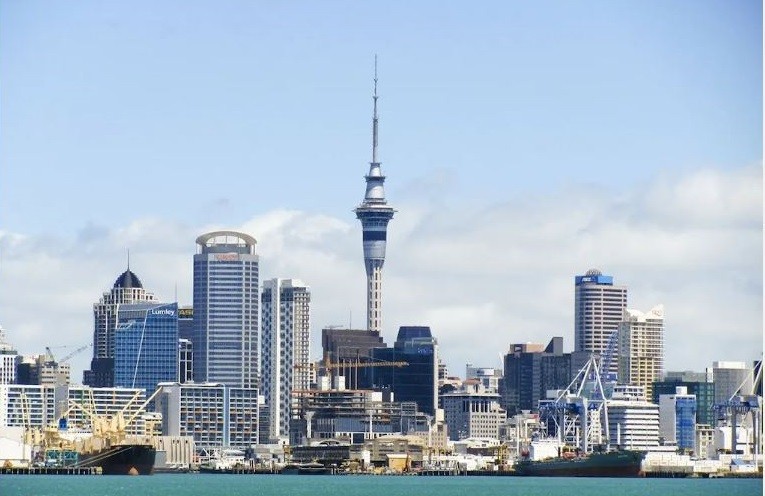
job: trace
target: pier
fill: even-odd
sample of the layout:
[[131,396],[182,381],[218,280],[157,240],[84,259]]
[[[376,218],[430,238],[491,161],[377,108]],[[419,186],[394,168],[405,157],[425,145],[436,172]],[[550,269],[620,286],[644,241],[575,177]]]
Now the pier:
[[101,467],[0,467],[0,475],[101,475]]

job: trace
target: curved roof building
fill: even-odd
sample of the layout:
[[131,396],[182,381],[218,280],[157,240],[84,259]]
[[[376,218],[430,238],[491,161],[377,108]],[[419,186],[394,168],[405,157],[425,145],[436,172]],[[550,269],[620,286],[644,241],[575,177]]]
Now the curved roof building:
[[118,313],[120,305],[144,302],[154,303],[159,301],[154,294],[145,290],[139,278],[129,267],[117,277],[110,291],[104,292],[99,301],[94,304],[93,308],[94,316],[93,357],[90,370],[85,371],[83,381],[87,385],[98,387],[112,387],[114,382],[115,331],[117,326]]
[[259,345],[259,257],[255,253],[256,240],[251,235],[234,231],[222,230],[203,234],[196,238],[197,252],[193,261],[193,329],[191,338],[194,356],[194,370],[193,377],[195,382],[215,382],[234,387],[257,388],[260,372]]

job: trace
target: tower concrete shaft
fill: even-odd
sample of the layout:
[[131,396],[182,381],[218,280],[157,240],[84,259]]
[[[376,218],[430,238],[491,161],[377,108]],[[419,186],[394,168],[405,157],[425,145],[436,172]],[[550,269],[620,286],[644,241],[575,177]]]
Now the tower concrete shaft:
[[365,177],[366,181],[366,190],[364,200],[355,210],[356,216],[362,222],[364,259],[367,277],[367,329],[374,331],[381,331],[382,325],[382,269],[385,259],[387,232],[387,225],[396,211],[387,204],[384,193],[384,185],[385,177],[381,171],[381,164],[377,158],[378,130],[377,99],[377,65],[375,57],[375,70],[373,99],[372,152],[372,159],[368,173]]

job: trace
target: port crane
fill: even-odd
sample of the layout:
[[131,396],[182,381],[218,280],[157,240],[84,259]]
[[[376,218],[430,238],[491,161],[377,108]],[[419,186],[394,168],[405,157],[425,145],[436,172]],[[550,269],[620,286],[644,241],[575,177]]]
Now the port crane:
[[740,384],[734,393],[728,400],[714,405],[715,414],[718,419],[722,419],[728,422],[731,428],[731,451],[736,454],[737,448],[737,431],[739,424],[746,420],[747,415],[750,415],[753,434],[752,442],[753,446],[752,452],[755,456],[761,454],[762,434],[763,416],[762,397],[752,393],[756,391],[758,383],[762,382],[762,368],[760,364],[753,378],[752,391],[744,392],[742,390],[748,381],[748,377]]
[[602,363],[593,355],[564,390],[560,392],[554,400],[544,402],[540,402],[540,416],[554,423],[557,436],[560,443],[577,445],[583,453],[592,452],[594,446],[603,443],[603,433],[605,432],[606,451],[610,448],[607,398],[604,391],[601,370]]

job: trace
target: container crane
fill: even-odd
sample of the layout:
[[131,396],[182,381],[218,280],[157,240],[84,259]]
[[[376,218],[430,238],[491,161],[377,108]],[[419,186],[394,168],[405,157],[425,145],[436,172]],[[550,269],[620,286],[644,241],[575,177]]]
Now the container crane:
[[752,391],[742,394],[742,389],[746,383],[748,378],[743,381],[738,387],[732,396],[726,401],[713,405],[718,419],[729,419],[731,430],[731,451],[735,454],[737,450],[737,430],[740,417],[743,421],[750,413],[753,433],[753,454],[758,455],[761,453],[760,446],[762,442],[761,436],[763,407],[762,406],[762,397],[755,394],[747,394],[755,391],[758,382],[762,380],[762,366],[759,366],[753,380],[752,387]]

